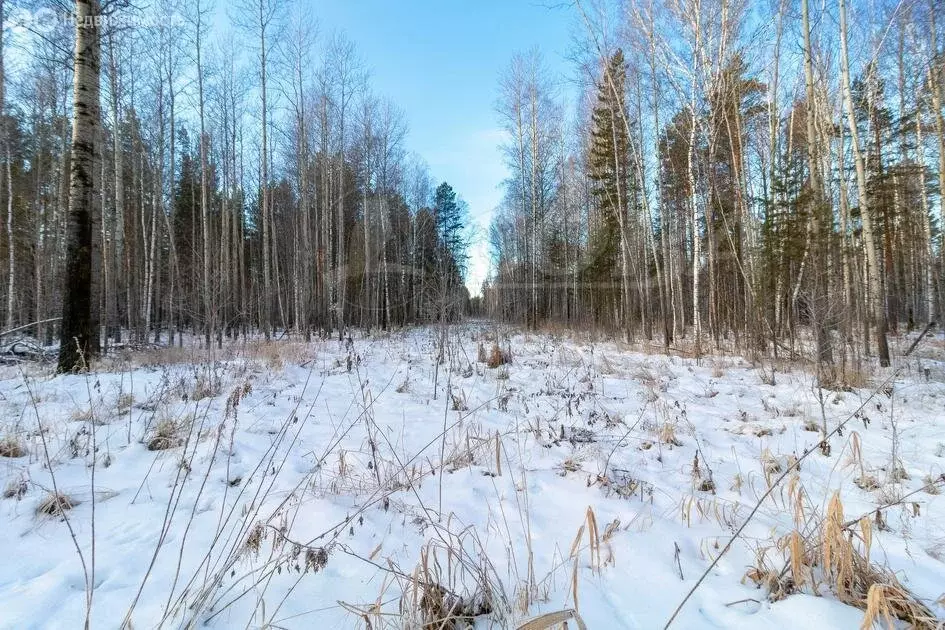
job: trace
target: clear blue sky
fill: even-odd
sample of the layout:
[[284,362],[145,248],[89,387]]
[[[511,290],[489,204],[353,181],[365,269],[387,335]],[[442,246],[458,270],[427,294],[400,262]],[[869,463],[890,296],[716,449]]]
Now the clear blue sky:
[[404,109],[410,126],[405,147],[424,157],[437,181],[448,181],[469,204],[472,220],[481,227],[482,240],[473,247],[468,285],[477,292],[488,266],[485,238],[491,215],[501,198],[500,184],[507,176],[498,147],[502,138],[494,105],[498,95],[498,81],[514,54],[539,46],[550,69],[565,75],[571,70],[566,58],[574,10],[560,0],[310,0],[323,36],[337,29],[344,30],[354,42],[371,73],[371,86],[378,94],[387,96]]

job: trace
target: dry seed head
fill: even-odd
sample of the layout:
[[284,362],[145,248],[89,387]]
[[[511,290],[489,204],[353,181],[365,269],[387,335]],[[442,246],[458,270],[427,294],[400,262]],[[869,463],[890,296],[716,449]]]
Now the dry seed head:
[[864,474],[864,468],[862,455],[861,442],[858,432],[853,431],[851,437],[851,462],[859,467],[861,475],[861,478]]
[[788,483],[788,495],[791,501],[793,516],[796,526],[801,528],[806,519],[804,504],[804,492],[803,487],[800,483],[799,475],[796,468],[790,476]]
[[263,524],[261,522],[257,522],[252,529],[245,542],[245,549],[255,555],[257,555],[260,549],[261,544],[265,537],[265,532]]
[[808,565],[803,537],[797,530],[793,530],[789,536],[788,547],[790,558],[792,577],[796,588],[802,588],[807,581],[808,569]]
[[859,522],[861,530],[861,534],[864,546],[864,551],[863,555],[867,562],[869,561],[870,553],[872,542],[872,521],[866,516],[862,517]]
[[890,603],[887,592],[888,586],[881,583],[874,583],[870,587],[866,597],[866,610],[861,627],[862,630],[872,630],[878,622],[882,622],[885,627],[892,630],[896,627],[892,613]]

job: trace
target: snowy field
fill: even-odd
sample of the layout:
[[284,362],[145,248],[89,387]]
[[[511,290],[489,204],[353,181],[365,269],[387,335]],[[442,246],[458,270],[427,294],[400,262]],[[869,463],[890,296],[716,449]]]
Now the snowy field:
[[[680,611],[675,628],[858,628],[869,590],[873,613],[923,615],[928,628],[945,613],[945,412],[945,342],[931,339],[892,370],[860,375],[855,388],[819,389],[810,370],[800,365],[754,363],[735,357],[684,358],[574,336],[524,335],[481,323],[452,327],[441,364],[435,328],[351,340],[232,345],[210,359],[199,349],[162,349],[103,359],[89,376],[53,376],[51,366],[0,366],[0,525],[4,554],[0,569],[0,628],[81,628],[90,607],[92,628],[462,628],[471,616],[477,628],[514,628],[541,614],[574,609],[589,629],[660,628],[747,519],[746,525]],[[831,437],[821,446],[824,423]]]

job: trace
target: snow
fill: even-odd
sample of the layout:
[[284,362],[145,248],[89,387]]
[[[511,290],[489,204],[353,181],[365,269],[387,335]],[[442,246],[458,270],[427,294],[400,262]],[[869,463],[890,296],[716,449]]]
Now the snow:
[[[812,513],[823,514],[834,491],[840,490],[847,519],[857,518],[916,490],[904,503],[884,510],[886,530],[875,529],[871,559],[894,570],[902,583],[942,617],[945,582],[945,499],[918,489],[945,472],[945,364],[933,354],[902,361],[899,373],[875,371],[874,384],[890,379],[892,390],[823,391],[823,411],[830,429],[856,413],[826,457],[819,451],[821,415],[820,392],[806,369],[779,364],[771,385],[770,370],[736,357],[685,358],[646,353],[624,344],[545,334],[525,335],[479,323],[452,327],[449,357],[437,367],[436,328],[336,341],[233,344],[209,359],[196,349],[170,349],[106,359],[89,375],[54,376],[49,367],[25,365],[0,367],[0,436],[17,438],[28,453],[19,458],[0,458],[0,485],[14,495],[0,500],[0,530],[5,558],[0,567],[0,628],[76,628],[86,619],[86,575],[93,576],[91,627],[182,627],[193,621],[210,627],[363,628],[365,612],[375,628],[410,626],[411,578],[425,561],[443,585],[468,597],[479,580],[491,585],[493,614],[477,618],[477,627],[512,627],[536,614],[576,607],[589,628],[660,628],[765,491],[774,470],[813,449],[798,473]],[[841,604],[829,591],[796,593],[774,603],[744,575],[756,562],[756,553],[796,527],[788,490],[778,488],[681,611],[674,628],[852,628],[862,623],[863,611]],[[512,364],[493,369],[476,361],[480,342],[488,352],[495,336],[512,353]],[[79,502],[63,516],[36,513],[53,488]],[[601,538],[600,561],[593,560],[586,525],[573,558],[572,548],[591,507]],[[170,449],[148,450],[159,427],[179,426]],[[893,430],[905,475],[891,480]],[[874,478],[877,487],[853,483],[862,476]],[[865,471],[851,455],[857,442]],[[784,563],[774,547],[768,560]]]

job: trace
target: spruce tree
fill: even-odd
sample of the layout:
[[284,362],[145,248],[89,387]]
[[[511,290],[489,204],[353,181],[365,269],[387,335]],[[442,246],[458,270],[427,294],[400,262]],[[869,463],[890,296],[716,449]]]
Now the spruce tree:
[[622,50],[618,49],[610,58],[598,84],[597,102],[592,115],[591,143],[589,153],[589,178],[593,182],[591,192],[597,200],[602,219],[600,226],[592,236],[589,260],[586,269],[590,281],[597,283],[606,283],[614,281],[621,238],[621,231],[628,204],[629,143],[627,135],[625,97],[626,66]]
[[464,202],[458,198],[454,189],[448,183],[443,182],[437,188],[434,195],[434,215],[437,232],[444,255],[452,264],[460,275],[464,274],[466,262],[466,244],[464,234],[466,208]]

